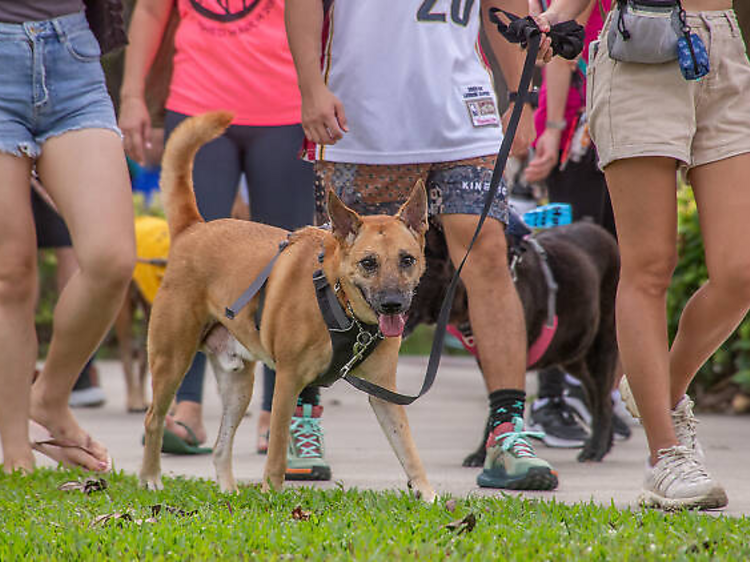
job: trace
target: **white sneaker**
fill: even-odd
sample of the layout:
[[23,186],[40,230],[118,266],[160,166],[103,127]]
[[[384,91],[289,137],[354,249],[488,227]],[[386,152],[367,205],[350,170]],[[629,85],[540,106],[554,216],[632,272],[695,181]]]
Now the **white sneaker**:
[[631,416],[636,420],[640,421],[640,413],[628,382],[627,378],[624,374],[620,380],[619,389],[620,397],[625,406],[626,409]]
[[68,402],[70,407],[74,408],[87,407],[95,408],[104,405],[106,401],[106,396],[102,388],[97,386],[91,386],[84,389],[71,391]]
[[693,412],[693,401],[685,394],[680,401],[671,412],[675,433],[679,443],[689,449],[700,463],[705,461],[705,454],[697,438],[696,429],[698,421]]
[[[700,444],[697,439],[696,428],[698,421],[693,412],[693,408],[694,404],[688,395],[684,395],[675,407],[670,413],[671,414],[676,436],[680,445],[687,447],[696,457],[702,463],[705,459],[705,454]],[[626,409],[636,420],[640,421],[640,414],[626,378],[624,375],[620,381],[619,392]]]
[[722,486],[713,480],[701,462],[697,460],[688,448],[681,445],[659,450],[659,461],[652,467],[647,467],[643,491],[638,500],[645,507],[654,507],[667,511],[686,509],[717,509],[726,506],[728,502],[726,494]]

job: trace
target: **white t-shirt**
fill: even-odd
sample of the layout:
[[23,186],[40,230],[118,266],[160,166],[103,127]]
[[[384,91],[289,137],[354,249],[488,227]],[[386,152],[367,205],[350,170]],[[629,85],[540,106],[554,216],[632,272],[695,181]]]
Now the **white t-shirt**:
[[328,32],[324,40],[323,72],[329,88],[343,103],[350,131],[333,146],[317,146],[317,160],[369,164],[392,164],[442,162],[493,154],[498,150],[503,137],[490,72],[482,57],[479,46],[480,0],[334,0],[329,16]]

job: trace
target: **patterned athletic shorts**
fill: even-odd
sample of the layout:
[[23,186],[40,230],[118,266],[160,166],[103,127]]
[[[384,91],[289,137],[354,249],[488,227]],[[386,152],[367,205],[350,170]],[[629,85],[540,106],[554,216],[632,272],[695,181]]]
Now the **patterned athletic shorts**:
[[[442,214],[461,214],[480,215],[484,205],[484,200],[488,191],[496,157],[492,155],[448,162],[419,164],[372,165],[319,161],[315,163],[316,224],[325,224],[328,220],[326,209],[326,189],[333,189],[346,205],[361,214],[395,214],[408,196],[417,180],[422,179],[427,187],[429,199],[429,213],[432,218]],[[502,181],[488,215],[506,224],[508,220],[507,188]]]

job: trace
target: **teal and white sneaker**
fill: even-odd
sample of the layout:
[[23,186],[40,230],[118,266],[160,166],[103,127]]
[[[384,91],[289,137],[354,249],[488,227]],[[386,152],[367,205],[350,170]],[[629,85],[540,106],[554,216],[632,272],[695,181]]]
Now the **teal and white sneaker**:
[[557,487],[558,483],[557,474],[547,462],[537,457],[528,437],[540,438],[544,436],[538,432],[524,431],[524,421],[519,417],[514,417],[512,422],[506,422],[497,426],[489,436],[486,446],[487,453],[483,471],[477,478],[477,483],[480,487],[501,488],[517,490],[551,490]]
[[320,422],[323,410],[323,406],[314,406],[310,404],[304,404],[297,407],[290,425],[290,435],[287,459],[287,467],[285,475],[285,480],[313,480],[326,481],[331,479],[331,470],[324,458],[324,447],[323,432]]

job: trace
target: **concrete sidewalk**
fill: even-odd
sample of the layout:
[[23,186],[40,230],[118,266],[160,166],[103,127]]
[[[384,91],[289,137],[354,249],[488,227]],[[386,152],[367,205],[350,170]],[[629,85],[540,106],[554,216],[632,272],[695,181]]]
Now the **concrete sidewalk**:
[[[477,488],[475,481],[479,469],[461,468],[462,458],[479,444],[487,407],[482,379],[472,359],[444,357],[435,386],[426,396],[407,408],[412,430],[430,479],[438,493],[494,495],[500,492]],[[406,489],[406,479],[367,402],[367,397],[342,380],[322,392],[327,453],[333,472],[333,482],[312,484],[325,488],[341,483],[345,486],[372,489]],[[538,454],[552,463],[560,475],[560,485],[555,492],[524,493],[526,497],[552,498],[567,503],[592,501],[607,505],[612,502],[619,507],[634,506],[643,475],[646,451],[645,437],[641,427],[634,427],[630,441],[618,442],[602,464],[581,464],[576,461],[577,450],[551,449],[535,441]],[[731,503],[722,513],[734,515],[750,515],[750,487],[747,482],[750,453],[747,437],[750,427],[750,417],[706,415],[700,416],[699,435],[707,454],[709,468],[726,488]],[[118,361],[98,361],[97,366],[109,402],[102,408],[75,410],[82,424],[109,447],[117,468],[136,473],[141,459],[142,414],[126,414],[123,374]],[[258,383],[247,417],[238,431],[235,448],[234,469],[238,480],[260,482],[265,457],[255,454],[255,429],[262,390]],[[213,479],[214,471],[210,456],[184,457],[165,455],[163,461],[164,474],[196,476]],[[404,357],[399,364],[399,385],[402,392],[414,392],[419,387],[426,368],[426,358]],[[205,421],[211,443],[218,429],[220,409],[215,380],[209,371],[205,386]],[[530,394],[535,386],[535,377],[529,376]]]

